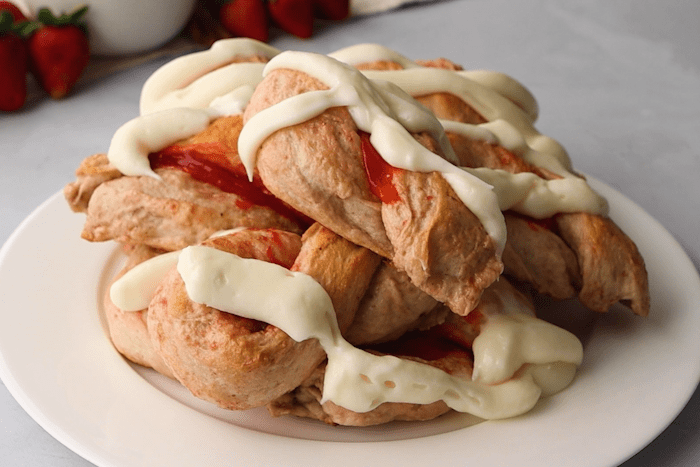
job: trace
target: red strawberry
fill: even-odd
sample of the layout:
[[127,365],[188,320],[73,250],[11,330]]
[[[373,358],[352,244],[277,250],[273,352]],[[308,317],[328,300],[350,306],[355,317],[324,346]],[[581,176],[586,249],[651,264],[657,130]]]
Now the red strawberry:
[[271,17],[280,28],[287,32],[302,38],[310,38],[313,32],[313,9],[312,0],[268,0],[268,10]]
[[350,13],[350,0],[313,0],[314,15],[319,19],[334,20],[342,20],[347,18]]
[[19,23],[27,20],[26,16],[22,12],[16,5],[8,1],[0,1],[0,13],[4,11],[8,12],[12,15],[14,24]]
[[65,96],[74,86],[89,60],[89,45],[85,27],[81,20],[88,7],[83,7],[73,13],[56,17],[47,9],[41,9],[38,14],[38,21],[28,39],[28,44],[31,69],[44,89],[55,99],[59,99]]
[[246,37],[264,42],[268,42],[268,21],[267,14],[263,0],[231,0],[222,5],[219,11],[219,20],[223,27],[234,36],[242,37]]
[[22,39],[12,31],[13,15],[7,11],[1,11],[0,16],[0,111],[12,111],[21,108],[25,101],[27,93],[27,83],[26,79],[27,67],[27,52],[26,47]]

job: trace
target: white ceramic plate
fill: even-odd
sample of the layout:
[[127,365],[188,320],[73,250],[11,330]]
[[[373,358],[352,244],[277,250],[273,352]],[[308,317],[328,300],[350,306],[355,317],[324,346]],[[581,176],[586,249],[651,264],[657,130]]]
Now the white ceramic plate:
[[59,193],[43,204],[16,231],[0,251],[0,375],[11,393],[37,422],[66,446],[100,467],[199,465],[214,466],[345,466],[368,465],[400,466],[431,465],[439,452],[441,465],[520,466],[613,466],[640,450],[666,428],[688,401],[700,380],[700,350],[696,335],[700,325],[700,279],[690,260],[668,232],[633,202],[594,179],[590,183],[611,201],[611,216],[636,241],[646,261],[650,277],[652,312],[646,320],[619,309],[600,318],[586,341],[585,362],[572,386],[554,397],[541,401],[530,414],[509,420],[486,422],[467,427],[473,420],[455,413],[428,423],[398,423],[366,429],[330,427],[311,421],[269,418],[264,410],[236,413],[219,410],[190,396],[178,385],[149,371],[128,364],[110,345],[100,313],[101,293],[120,260],[113,244],[90,244],[79,238],[84,216],[71,213]]

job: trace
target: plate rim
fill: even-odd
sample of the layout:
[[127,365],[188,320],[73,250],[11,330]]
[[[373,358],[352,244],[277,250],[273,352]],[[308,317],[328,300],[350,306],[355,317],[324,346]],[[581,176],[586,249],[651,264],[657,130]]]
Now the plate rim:
[[[101,446],[95,446],[64,429],[66,424],[47,415],[47,410],[29,396],[26,388],[21,381],[17,380],[6,359],[4,344],[0,340],[0,377],[10,393],[30,416],[53,437],[70,449],[87,460],[101,467],[119,467],[125,465],[120,458]],[[628,441],[624,448],[618,448],[616,455],[607,455],[603,465],[612,465],[622,463],[636,454],[667,428],[685,407],[700,383],[700,349],[687,370],[687,383],[675,401],[673,410],[666,412],[661,419],[656,419],[653,428],[649,426],[637,439]],[[617,206],[619,215],[643,215],[644,221],[650,223],[650,228],[664,236],[665,247],[673,250],[683,258],[686,263],[676,266],[692,272],[688,280],[695,283],[700,291],[700,276],[684,249],[668,230],[639,206],[620,192],[598,180],[587,177],[594,189],[608,193],[606,197],[615,199],[613,205]],[[348,446],[362,445],[366,448],[375,448],[379,443],[351,443],[303,440],[255,432],[255,436],[266,442],[270,439],[283,449],[311,448],[319,454],[315,461],[325,459],[337,461],[342,452],[350,453]],[[0,250],[0,274],[6,266],[6,260],[24,234],[28,233],[43,216],[49,215],[61,205],[66,212],[70,213],[59,191],[40,204],[12,233]],[[415,439],[384,442],[388,447],[383,453],[411,455],[418,460],[421,456],[410,444],[422,444]],[[212,421],[210,417],[190,409],[187,419],[191,422],[199,425],[206,422],[222,427],[222,432],[228,432],[230,425],[220,420]],[[459,430],[430,437],[434,441],[450,443],[459,439]],[[244,429],[236,427],[233,431],[244,441],[251,441],[251,433],[246,433]],[[502,420],[485,424],[504,426]],[[181,404],[171,400],[164,405]],[[261,460],[253,454],[248,460]],[[141,379],[134,371],[131,378]],[[518,419],[511,423],[517,425],[523,421]],[[0,282],[0,292],[6,287]],[[305,465],[309,465],[309,459],[305,459]],[[127,363],[118,357],[127,368]]]

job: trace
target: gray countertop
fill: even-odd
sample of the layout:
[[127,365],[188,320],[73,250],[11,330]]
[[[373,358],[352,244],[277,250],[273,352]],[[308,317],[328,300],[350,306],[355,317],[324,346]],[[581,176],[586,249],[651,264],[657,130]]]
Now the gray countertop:
[[[577,170],[595,177],[630,198],[664,226],[678,240],[697,269],[700,265],[700,36],[700,4],[694,0],[644,1],[622,0],[581,2],[548,0],[492,1],[466,0],[422,4],[372,16],[358,18],[317,31],[311,40],[298,40],[286,35],[273,38],[272,45],[280,49],[299,49],[326,53],[360,42],[378,42],[413,58],[447,57],[469,68],[484,68],[506,72],[526,85],[538,99],[540,110],[538,130],[559,140],[567,149]],[[46,99],[32,101],[21,113],[0,115],[0,243],[4,243],[24,218],[72,179],[79,162],[88,155],[106,150],[114,130],[137,114],[139,91],[146,78],[168,59],[161,58],[80,86],[71,97],[57,103]],[[16,402],[4,385],[0,386],[0,464],[10,466],[59,467],[92,465],[47,434]],[[623,465],[627,467],[648,466],[695,466],[700,464],[700,395],[697,391],[673,423],[651,444]],[[13,304],[2,303],[1,313],[18,312]]]

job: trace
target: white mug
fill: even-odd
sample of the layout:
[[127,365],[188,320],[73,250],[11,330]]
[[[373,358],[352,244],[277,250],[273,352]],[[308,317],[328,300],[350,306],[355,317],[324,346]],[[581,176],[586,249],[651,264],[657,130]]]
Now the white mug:
[[54,14],[69,13],[86,4],[88,8],[85,18],[89,32],[91,53],[97,55],[125,55],[138,53],[153,49],[167,42],[180,32],[188,20],[193,10],[196,0],[12,0],[31,17],[35,17],[38,10],[43,7],[48,7]]

